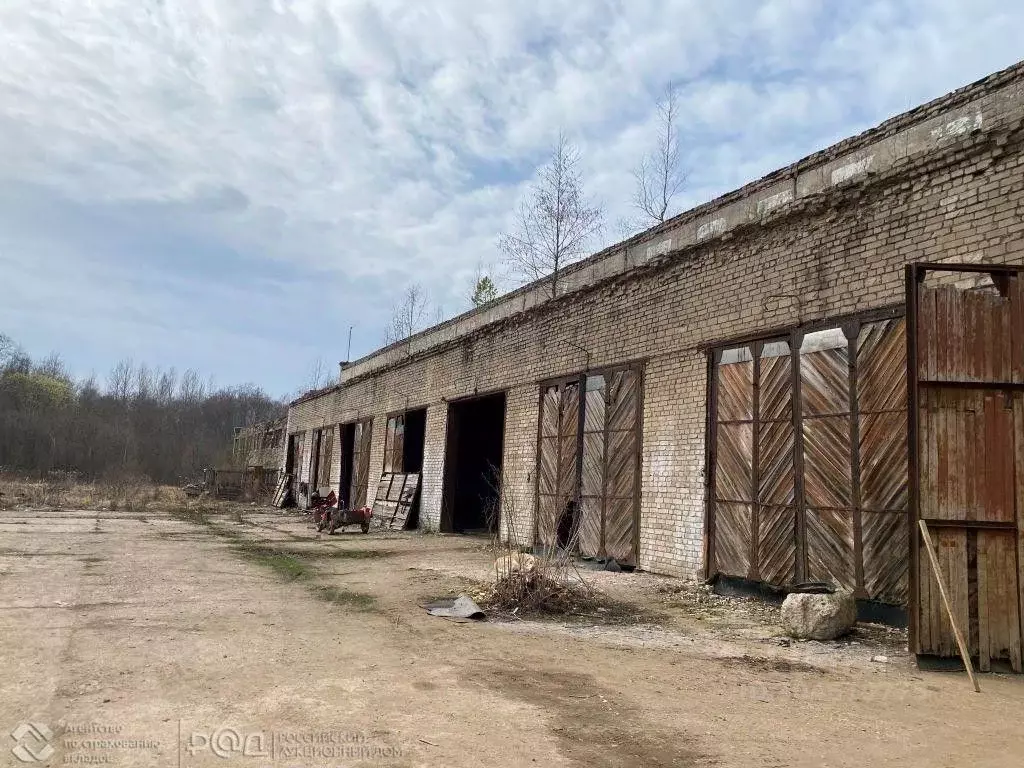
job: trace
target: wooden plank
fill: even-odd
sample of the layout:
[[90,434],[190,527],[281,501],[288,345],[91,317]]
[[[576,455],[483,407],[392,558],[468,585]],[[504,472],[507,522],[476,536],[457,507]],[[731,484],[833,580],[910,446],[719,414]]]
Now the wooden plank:
[[750,523],[751,513],[749,504],[715,502],[716,535],[715,552],[717,570],[725,574],[745,578],[749,570],[750,536]]
[[772,506],[761,504],[760,511],[757,552],[759,557],[758,569],[761,579],[770,584],[781,586],[792,583],[795,577],[795,561],[796,557],[794,528],[797,511],[793,506]]
[[905,511],[872,511],[864,510],[862,514],[863,527],[864,571],[865,588],[869,597],[893,604],[905,604],[907,600],[908,561],[907,554],[909,546]]
[[935,290],[922,287],[920,291],[918,317],[919,378],[931,380],[936,378],[935,353],[936,344],[935,321]]
[[1018,383],[1024,383],[1024,275],[1016,274],[1009,277],[1009,288],[1008,293],[1011,303],[1010,312],[1011,318],[1010,341],[1012,353],[1012,381]]
[[731,363],[718,366],[718,421],[744,421],[751,420],[753,416],[753,362],[748,360],[743,362]]
[[723,500],[748,502],[752,501],[751,494],[753,451],[753,424],[749,423],[739,423],[719,424],[717,436],[716,498]]
[[825,581],[853,589],[856,585],[854,554],[853,510],[849,509],[808,509],[804,513],[806,536],[808,579],[815,581]]
[[[1021,646],[1017,567],[1015,552],[1016,538],[1012,532],[998,531],[979,531],[977,535],[979,544],[978,580],[979,584],[979,633],[981,637],[980,667],[991,657],[1008,661],[1015,672],[1021,672]],[[984,548],[985,558],[980,557]]]
[[852,509],[852,480],[850,416],[844,416],[804,417],[803,422],[804,493],[806,507]]
[[849,347],[841,347],[826,350],[801,354],[800,365],[802,408],[804,416],[839,415],[848,414],[850,410],[849,393]]
[[[1017,544],[1018,630],[1019,643],[1024,647],[1024,393],[1014,393],[1014,430],[1013,435],[1015,460],[1014,465],[1016,500]],[[1024,290],[1021,286],[1024,281],[1018,281],[1018,296],[1024,299]],[[1017,342],[1024,342],[1024,335]]]
[[929,559],[931,563],[933,577],[938,586],[941,598],[954,633],[960,654],[975,691],[980,693],[980,687],[977,681],[969,653],[967,649],[958,622],[962,619],[959,615],[954,613],[950,603],[941,569],[938,562],[927,525],[924,521],[919,521],[919,525]]
[[983,531],[977,534],[977,578],[978,590],[977,601],[978,623],[978,662],[980,671],[985,672],[990,671],[991,650],[990,625],[990,590],[988,550],[988,540]]
[[758,476],[759,485],[758,500],[761,504],[782,505],[789,506],[795,503],[794,464],[793,455],[795,437],[791,419],[786,421],[762,422],[759,426]]

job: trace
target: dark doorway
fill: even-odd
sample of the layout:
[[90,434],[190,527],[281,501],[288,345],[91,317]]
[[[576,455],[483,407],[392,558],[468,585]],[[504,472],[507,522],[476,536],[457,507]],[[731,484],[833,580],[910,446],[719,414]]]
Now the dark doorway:
[[339,497],[343,507],[360,508],[367,505],[367,490],[370,466],[370,444],[372,432],[372,420],[367,420],[341,425],[341,474],[339,482]]
[[423,464],[426,421],[426,409],[408,411],[405,415],[405,431],[402,460],[402,470],[406,473],[421,473]]
[[424,450],[426,413],[425,408],[389,416],[386,423],[383,473],[420,473],[422,469]]
[[443,510],[441,525],[443,531],[462,533],[494,533],[497,529],[501,479],[506,398],[504,393],[449,404]]

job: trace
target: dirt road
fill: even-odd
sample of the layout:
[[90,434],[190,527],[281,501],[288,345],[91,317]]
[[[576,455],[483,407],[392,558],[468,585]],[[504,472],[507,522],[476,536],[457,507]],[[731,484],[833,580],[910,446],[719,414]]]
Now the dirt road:
[[[0,512],[0,691],[1,765],[102,764],[124,766],[675,766],[1019,766],[1024,758],[1024,680],[987,674],[981,695],[973,694],[961,675],[919,672],[900,652],[864,645],[795,644],[786,648],[755,626],[730,626],[730,616],[696,616],[671,604],[671,581],[640,574],[599,574],[602,584],[617,595],[638,595],[647,622],[612,626],[527,622],[454,623],[427,616],[418,605],[485,577],[491,557],[480,540],[442,536],[350,534],[319,538],[300,514],[240,509],[217,512]],[[892,655],[886,664],[869,661],[880,651]]]

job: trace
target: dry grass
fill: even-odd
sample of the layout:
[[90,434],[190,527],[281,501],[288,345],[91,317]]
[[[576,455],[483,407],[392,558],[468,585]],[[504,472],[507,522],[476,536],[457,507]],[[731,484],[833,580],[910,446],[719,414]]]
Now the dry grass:
[[147,510],[164,510],[183,505],[186,499],[180,488],[156,485],[144,478],[131,475],[122,475],[95,482],[81,482],[71,473],[50,473],[45,479],[26,479],[6,475],[0,477],[0,510],[35,509],[78,509],[104,511],[122,511],[139,512]]
[[[505,528],[504,534],[497,525],[493,525],[492,550],[497,554],[494,582],[476,595],[478,601],[493,613],[514,617],[535,616],[593,616],[599,613],[620,613],[622,607],[588,582],[578,570],[574,553],[578,550],[578,531],[573,531],[561,546],[546,547],[538,554],[524,554],[520,542],[529,540],[517,529],[521,520],[511,496],[499,492],[498,500],[488,514],[495,521],[499,512]],[[499,488],[501,483],[492,480],[492,487]]]

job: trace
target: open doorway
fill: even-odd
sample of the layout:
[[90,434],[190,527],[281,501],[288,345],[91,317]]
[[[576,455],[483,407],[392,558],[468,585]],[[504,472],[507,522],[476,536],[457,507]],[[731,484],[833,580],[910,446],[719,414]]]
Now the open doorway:
[[441,527],[443,531],[461,533],[493,533],[497,530],[502,466],[506,398],[504,392],[494,395],[450,403],[448,410],[446,461]]
[[367,506],[367,495],[370,467],[370,452],[372,432],[372,418],[360,421],[341,425],[341,474],[339,482],[339,498],[342,507],[357,509]]
[[[421,482],[424,454],[426,422],[426,409],[417,409],[389,415],[386,423],[382,484],[378,491],[378,499],[382,488],[390,488],[389,493],[412,494],[408,507],[403,510],[405,515],[402,527],[409,529],[418,527]],[[385,480],[390,484],[384,487]]]

